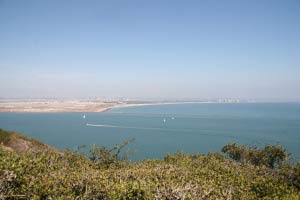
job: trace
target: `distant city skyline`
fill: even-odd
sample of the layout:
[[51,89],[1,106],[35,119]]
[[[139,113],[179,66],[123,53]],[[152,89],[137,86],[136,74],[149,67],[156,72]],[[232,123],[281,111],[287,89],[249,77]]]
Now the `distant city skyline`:
[[253,0],[239,1],[235,0],[221,1],[135,1],[94,1],[48,0],[44,1],[30,0],[26,1],[8,0],[0,0],[0,98],[76,98],[105,96],[150,99],[250,99],[284,101],[300,101],[300,0]]

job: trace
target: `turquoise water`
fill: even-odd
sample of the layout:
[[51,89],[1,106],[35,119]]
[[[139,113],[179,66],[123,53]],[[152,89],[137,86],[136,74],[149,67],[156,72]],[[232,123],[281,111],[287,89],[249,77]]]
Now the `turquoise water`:
[[[203,153],[220,151],[221,147],[227,143],[232,142],[243,144],[260,146],[266,144],[279,144],[284,146],[293,154],[295,159],[298,159],[300,154],[300,104],[296,103],[290,103],[258,104],[184,104],[162,105],[121,108],[112,109],[108,112],[102,113],[0,113],[0,127],[4,129],[17,131],[40,140],[48,144],[62,149],[67,148],[74,149],[78,146],[85,144],[87,145],[94,144],[110,146],[121,143],[127,139],[135,138],[135,141],[129,145],[130,152],[132,152],[131,159],[138,160],[148,158],[161,158],[167,153],[172,153],[179,151],[190,153]],[[96,126],[86,126],[87,123]],[[83,115],[87,117],[84,120]]]

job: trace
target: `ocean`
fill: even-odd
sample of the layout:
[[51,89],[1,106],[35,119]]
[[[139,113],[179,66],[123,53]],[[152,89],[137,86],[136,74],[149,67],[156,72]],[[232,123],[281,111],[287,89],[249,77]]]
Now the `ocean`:
[[294,160],[299,160],[300,152],[300,103],[251,103],[229,104],[200,103],[196,104],[176,104],[143,106],[111,109],[107,112],[99,113],[0,113],[0,128],[8,130],[14,130],[58,148],[75,150],[78,146],[95,144],[111,147],[117,144],[121,144],[126,140],[135,139],[128,146],[129,158],[133,160],[141,160],[151,158],[162,158],[168,153],[174,153],[178,151],[186,153],[198,153],[205,154],[209,152],[219,152],[225,144],[234,142],[240,144],[259,147],[268,144],[274,145],[278,144],[284,146],[293,156]]

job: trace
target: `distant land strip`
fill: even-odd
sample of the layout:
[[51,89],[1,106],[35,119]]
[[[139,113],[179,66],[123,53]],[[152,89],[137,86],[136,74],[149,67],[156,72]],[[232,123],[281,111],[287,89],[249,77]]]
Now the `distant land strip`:
[[39,113],[39,112],[43,113],[54,112],[52,113],[59,112],[104,112],[109,110],[113,108],[126,107],[140,106],[151,105],[170,104],[187,103],[201,103],[199,102],[133,102],[135,103],[127,102],[109,102],[87,101],[79,101],[73,100],[75,101],[6,101],[0,102],[0,112],[10,112]]
[[29,102],[25,101],[23,102],[0,102],[0,112],[24,112],[28,113],[33,112],[31,113],[46,112],[44,113],[53,112],[104,112],[117,107],[126,107],[133,106],[148,105],[146,104],[133,104],[109,102],[109,103],[105,102],[79,101],[35,101]]

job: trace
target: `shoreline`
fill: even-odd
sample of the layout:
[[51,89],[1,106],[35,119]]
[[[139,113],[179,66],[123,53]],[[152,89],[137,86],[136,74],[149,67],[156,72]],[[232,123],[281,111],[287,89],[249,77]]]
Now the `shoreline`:
[[0,113],[53,113],[76,112],[80,112],[84,113],[91,112],[107,112],[113,108],[134,107],[139,106],[158,105],[162,103],[136,103],[132,104],[124,103],[114,103],[94,102],[90,102],[68,101],[62,102],[58,101],[52,102],[0,102]]
[[84,113],[91,112],[107,112],[112,109],[116,108],[137,107],[141,106],[164,105],[178,104],[207,103],[215,103],[213,102],[162,102],[140,103],[118,103],[110,102],[112,103],[101,102],[97,102],[85,101],[87,102],[79,101],[35,101],[29,102],[0,102],[0,113],[53,113],[76,112],[80,112]]
[[177,102],[153,102],[145,103],[147,102],[139,103],[126,103],[104,102],[82,101],[22,101],[18,102],[0,102],[0,113],[65,113],[69,112],[88,113],[107,112],[115,108],[137,107],[144,106],[168,105],[183,104],[230,104],[251,103],[255,102],[223,102],[203,101],[199,102],[195,101]]
[[121,104],[108,108],[107,108],[102,111],[99,112],[108,112],[108,111],[113,109],[116,108],[121,108],[134,107],[149,106],[164,105],[168,105],[185,104],[213,104],[216,102],[159,102],[155,103],[149,103],[133,104]]

